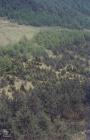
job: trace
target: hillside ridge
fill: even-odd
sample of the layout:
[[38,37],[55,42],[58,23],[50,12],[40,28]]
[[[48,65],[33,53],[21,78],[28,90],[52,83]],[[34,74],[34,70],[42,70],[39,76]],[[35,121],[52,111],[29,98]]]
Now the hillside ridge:
[[41,26],[45,25],[54,26],[56,25],[71,28],[90,28],[90,1],[88,0],[51,0],[17,0],[13,1],[9,0],[3,0],[5,1],[0,1],[0,16],[9,18],[10,19],[13,21],[16,21],[21,24],[30,24],[36,26]]

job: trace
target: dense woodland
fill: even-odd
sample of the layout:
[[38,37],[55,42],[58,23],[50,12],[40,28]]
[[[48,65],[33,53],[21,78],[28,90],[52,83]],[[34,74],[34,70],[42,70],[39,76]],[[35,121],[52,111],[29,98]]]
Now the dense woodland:
[[21,24],[31,24],[36,26],[36,25],[40,26],[47,25],[58,25],[67,27],[72,28],[90,28],[90,0],[0,0],[0,16],[9,18],[10,19],[13,21],[16,21],[20,23]]
[[42,31],[39,33],[30,41],[25,37],[18,43],[14,45],[3,47],[0,48],[0,128],[6,128],[11,130],[16,140],[72,140],[72,135],[80,133],[78,132],[83,132],[85,128],[84,123],[80,123],[85,121],[85,112],[86,106],[90,101],[90,66],[90,33],[85,31],[69,30],[62,30],[58,29]]

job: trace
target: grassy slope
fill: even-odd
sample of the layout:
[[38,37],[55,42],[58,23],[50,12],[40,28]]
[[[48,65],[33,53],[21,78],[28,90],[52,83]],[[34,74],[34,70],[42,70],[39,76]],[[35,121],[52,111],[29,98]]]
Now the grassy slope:
[[12,23],[8,20],[6,19],[0,18],[0,46],[5,46],[9,44],[13,44],[16,43],[21,40],[24,36],[29,40],[30,40],[32,39],[34,35],[36,35],[39,31],[44,30],[50,29],[51,30],[55,28],[56,30],[56,28],[59,29],[57,28],[62,29],[59,27],[44,27],[46,26],[42,27],[36,27],[28,25],[29,26],[24,25],[20,25],[16,23]]
[[40,28],[36,27],[21,25],[16,24],[18,23],[12,23],[7,20],[0,19],[0,46],[4,46],[9,44],[16,43],[25,36],[28,38],[26,39],[30,39],[28,40],[32,39],[32,38],[35,34],[39,32]]
[[49,27],[45,26],[41,27],[36,27],[28,25],[29,26],[25,25],[20,25],[16,23],[13,23],[6,19],[0,18],[0,46],[5,46],[9,44],[14,44],[20,41],[24,36],[29,40],[31,40],[35,34],[36,35],[39,31],[44,30],[51,30],[51,31],[55,29],[56,30],[69,30],[71,29],[63,28],[59,27],[61,26],[55,26]]

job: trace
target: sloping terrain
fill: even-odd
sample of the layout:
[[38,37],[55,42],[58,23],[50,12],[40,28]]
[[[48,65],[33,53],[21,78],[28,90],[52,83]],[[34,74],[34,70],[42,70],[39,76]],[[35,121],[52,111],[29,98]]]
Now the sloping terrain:
[[86,31],[70,30],[65,29],[61,30],[61,28],[57,27],[51,28],[44,28],[44,30],[40,30],[34,34],[33,38],[29,40],[24,38],[18,43],[0,48],[0,128],[6,128],[12,130],[13,133],[16,139],[17,140],[23,139],[26,140],[30,139],[31,140],[70,140],[74,139],[81,140],[85,139],[86,115],[85,117],[86,104],[90,99],[89,91],[90,73],[90,32]]
[[18,43],[19,41],[24,39],[27,38],[27,40],[31,40],[34,35],[39,32],[40,28],[36,27],[21,25],[16,24],[18,23],[12,23],[8,20],[1,18],[0,19],[0,46],[4,46],[10,44],[8,45]]
[[[90,0],[0,0],[0,139],[4,139],[8,138],[16,140],[85,140],[90,138],[90,29]],[[6,137],[3,137],[7,133]]]
[[88,0],[51,0],[17,0],[13,1],[9,0],[1,0],[0,3],[0,16],[6,17],[12,20],[12,21],[16,21],[20,23],[23,23],[28,24],[41,26],[44,25],[58,25],[71,28],[90,28],[90,1]]

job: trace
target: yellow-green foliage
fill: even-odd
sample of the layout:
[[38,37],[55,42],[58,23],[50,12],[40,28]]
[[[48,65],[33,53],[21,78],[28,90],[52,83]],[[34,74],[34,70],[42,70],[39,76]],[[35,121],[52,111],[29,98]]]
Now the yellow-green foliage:
[[36,35],[35,39],[38,44],[43,46],[49,49],[54,49],[52,48],[68,45],[77,44],[81,44],[82,42],[82,44],[86,41],[84,40],[89,40],[90,38],[90,33],[88,32],[81,31],[75,30],[56,30],[50,31],[50,30],[48,31],[40,32],[40,33]]
[[7,56],[1,57],[0,55],[0,72],[3,71],[7,71],[11,69],[12,65],[11,58],[10,60],[9,56]]

